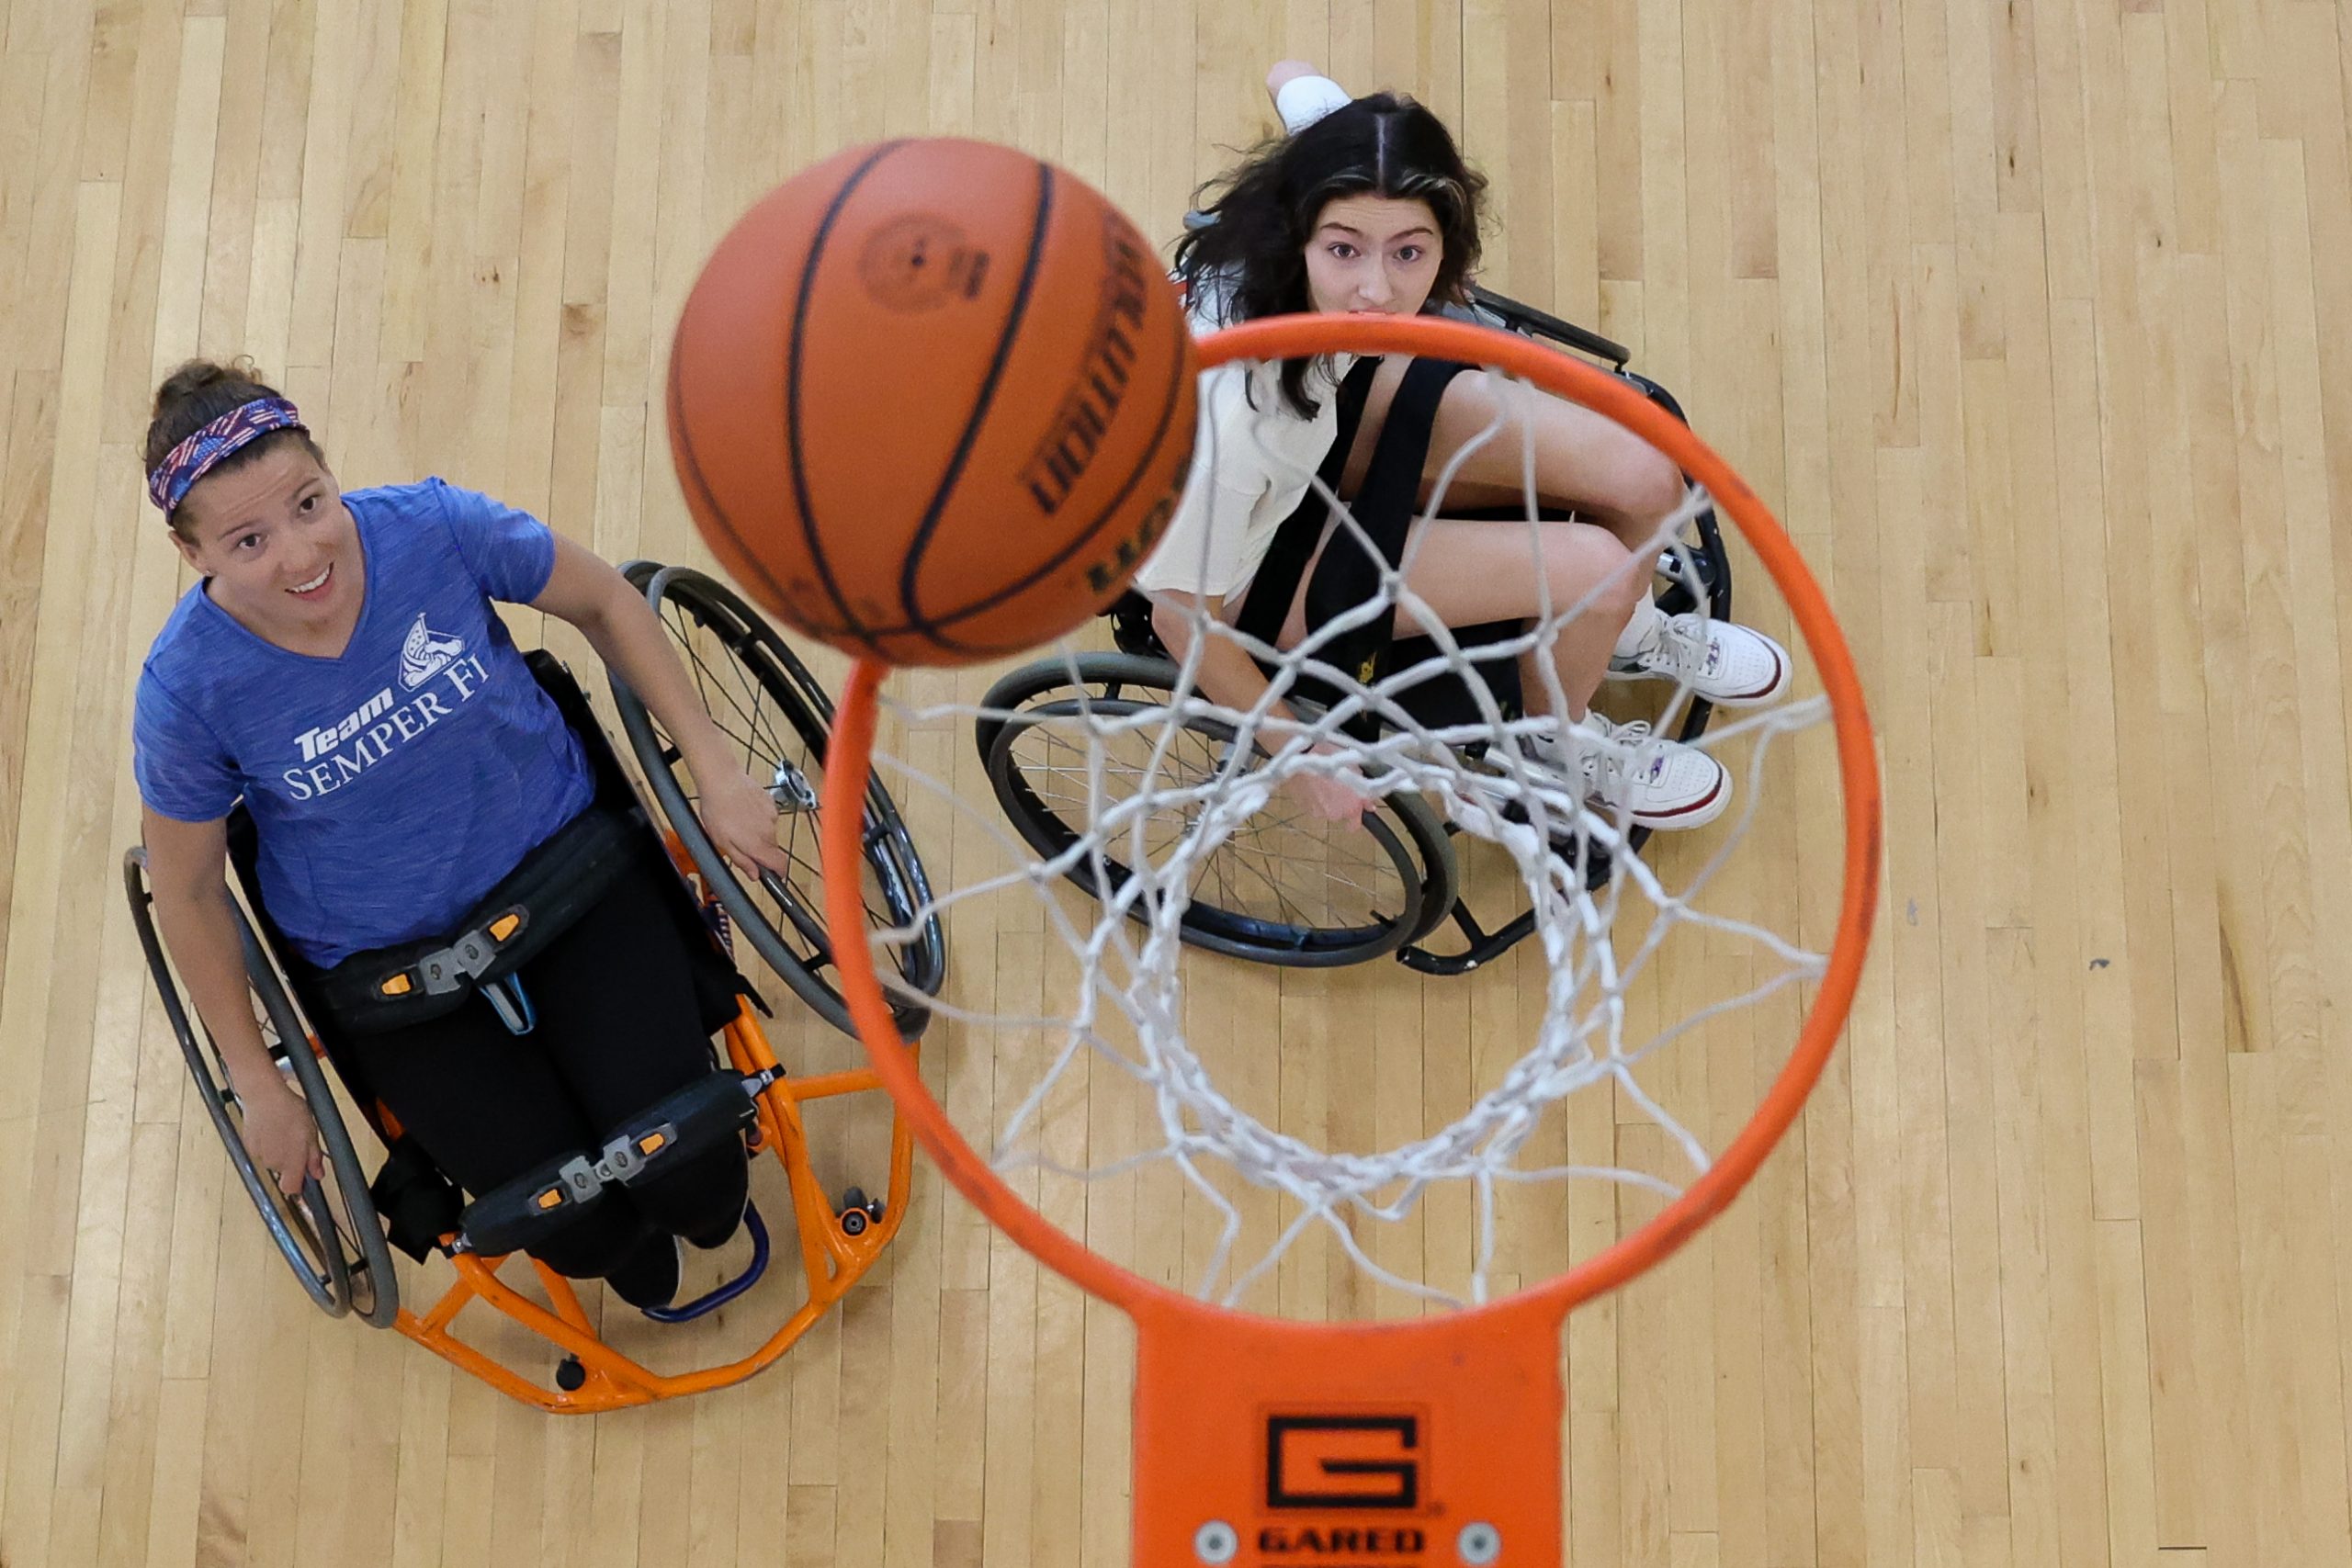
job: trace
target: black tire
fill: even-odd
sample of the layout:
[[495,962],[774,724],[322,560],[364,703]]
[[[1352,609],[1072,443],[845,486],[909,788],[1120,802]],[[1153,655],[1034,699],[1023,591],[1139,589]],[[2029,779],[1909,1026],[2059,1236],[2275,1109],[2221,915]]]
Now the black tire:
[[[1367,849],[1357,849],[1341,832],[1275,819],[1268,832],[1322,832],[1327,864],[1331,845],[1345,846],[1374,886],[1345,876],[1323,878],[1329,908],[1301,907],[1285,894],[1278,874],[1269,872],[1277,850],[1245,848],[1238,837],[1211,852],[1180,926],[1184,942],[1232,956],[1284,966],[1318,967],[1356,964],[1394,952],[1427,933],[1452,910],[1456,868],[1437,816],[1416,795],[1382,796],[1363,818]],[[1048,722],[1088,710],[1119,716],[1165,708],[1177,674],[1171,662],[1125,654],[1097,653],[1029,665],[1002,678],[987,694],[977,739],[992,787],[1017,832],[1042,856],[1058,855],[1080,836],[1054,800],[1053,771],[1036,754],[1055,735]],[[1205,771],[1218,766],[1234,740],[1229,728],[1195,717],[1161,760],[1161,767]],[[1075,863],[1066,874],[1097,898],[1124,886],[1130,868],[1106,855],[1107,889],[1090,861]],[[1242,858],[1252,852],[1269,858],[1256,865]],[[1211,886],[1209,866],[1225,865]]]
[[[779,788],[817,790],[832,720],[831,701],[797,656],[760,614],[723,584],[699,571],[638,560],[622,569],[662,618],[707,712],[743,749],[747,766],[763,776],[778,773]],[[729,915],[768,966],[810,1008],[844,1032],[855,1033],[845,1003],[828,975],[833,963],[826,923],[814,810],[787,809],[784,846],[797,869],[789,878],[764,874],[756,889],[746,886],[715,848],[695,815],[694,785],[676,748],[641,701],[616,674],[610,687],[624,729],[656,802]],[[865,835],[865,901],[870,923],[878,930],[912,926],[932,896],[924,871],[896,807],[877,779],[868,784]],[[946,969],[944,935],[935,913],[922,918],[917,941],[891,946],[900,978],[909,988],[935,996]],[[927,1025],[930,1010],[892,991],[890,1000],[901,1032],[912,1039]]]
[[399,1314],[398,1285],[382,1224],[369,1198],[368,1179],[308,1032],[275,964],[240,905],[232,900],[248,978],[271,1049],[310,1108],[326,1159],[326,1180],[307,1182],[300,1201],[288,1199],[254,1161],[242,1136],[241,1112],[217,1045],[207,1030],[200,1043],[194,1010],[182,990],[154,923],[143,849],[134,847],[124,855],[124,880],[132,919],[152,978],[192,1077],[243,1186],[289,1269],[316,1305],[332,1316],[352,1315],[374,1327],[390,1327]]

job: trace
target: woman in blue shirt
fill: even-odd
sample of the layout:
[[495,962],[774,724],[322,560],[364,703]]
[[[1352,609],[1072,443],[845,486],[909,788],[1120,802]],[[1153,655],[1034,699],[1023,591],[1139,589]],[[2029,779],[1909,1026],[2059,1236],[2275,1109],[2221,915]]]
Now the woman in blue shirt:
[[[291,1192],[322,1166],[310,1113],[275,1068],[254,1018],[225,882],[226,818],[241,798],[254,822],[263,903],[301,963],[321,971],[368,953],[450,932],[521,861],[588,807],[594,785],[581,745],[524,662],[491,602],[521,603],[570,621],[669,729],[701,786],[701,820],[737,866],[786,870],[771,801],[700,705],[657,617],[615,568],[519,511],[439,480],[343,492],[293,406],[239,365],[183,365],[158,389],[143,458],[175,545],[204,579],[176,604],[144,663],[135,702],[134,756],[155,915],[190,994],[224,1055],[252,1154]],[[478,996],[435,1021],[347,1041],[369,1087],[444,1171],[477,1196],[552,1158],[596,1146],[616,1123],[711,1068],[690,949],[657,878],[673,874],[649,852],[522,970],[539,1021],[518,1035]],[[741,1152],[723,1148],[593,1206],[537,1251],[559,1272],[606,1279],[639,1306],[668,1303],[679,1283],[677,1236],[717,1247],[739,1223],[748,1179]]]

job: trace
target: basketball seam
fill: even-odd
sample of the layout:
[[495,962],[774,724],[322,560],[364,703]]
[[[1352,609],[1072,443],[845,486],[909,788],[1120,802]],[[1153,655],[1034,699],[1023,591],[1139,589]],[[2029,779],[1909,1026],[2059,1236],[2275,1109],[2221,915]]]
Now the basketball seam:
[[[901,598],[909,619],[893,626],[869,624],[852,607],[823,551],[800,456],[800,369],[804,330],[821,256],[851,196],[885,156],[907,144],[901,138],[879,145],[851,174],[833,196],[812,237],[796,298],[794,327],[787,357],[786,440],[798,519],[811,559],[828,595],[844,618],[832,627],[797,617],[810,636],[853,639],[878,657],[888,658],[877,638],[916,635],[963,653],[1017,652],[1033,642],[973,644],[942,635],[943,628],[996,608],[1051,576],[1108,527],[1167,444],[1174,412],[1187,380],[1182,345],[1187,333],[1181,312],[1170,318],[1177,351],[1150,442],[1113,498],[1058,552],[1020,579],[946,612],[925,615],[916,604],[918,572],[922,550],[933,539],[984,423],[1025,317],[1054,213],[1054,168],[1037,159],[1040,179],[1030,243],[1016,293],[969,419],[932,502],[910,543],[901,578]],[[789,597],[770,569],[728,516],[701,465],[684,412],[681,357],[673,345],[668,391],[677,447],[690,481],[712,520],[734,545],[750,570],[779,602]]]
[[[996,607],[1057,571],[1103,531],[1143,479],[1144,475],[1168,440],[1175,411],[1188,380],[1189,356],[1182,352],[1188,329],[1180,311],[1171,317],[1177,342],[1170,378],[1149,446],[1128,473],[1118,492],[1104,504],[1093,520],[1057,553],[1023,578],[937,617],[935,626],[948,626]],[[993,645],[966,644],[943,636],[933,627],[925,629],[941,642],[962,651],[1014,651]]]
[[708,520],[717,526],[734,543],[741,557],[779,602],[787,597],[764,563],[728,517],[700,466],[683,406],[679,340],[684,334],[684,321],[682,317],[680,333],[673,342],[668,381],[668,404],[674,455],[683,460],[684,475],[701,496]]
[[800,373],[808,314],[823,249],[849,197],[882,159],[907,143],[899,139],[881,144],[854,170],[830,201],[811,240],[797,288],[786,365],[786,428],[787,461],[799,522],[811,561],[826,591],[845,619],[841,635],[857,639],[878,657],[881,653],[836,580],[816,525],[802,458]]
[[1035,160],[1039,177],[1028,251],[1011,307],[969,415],[936,490],[910,539],[902,563],[899,591],[908,630],[933,636],[933,622],[923,615],[918,604],[917,584],[922,560],[977,441],[1023,324],[1037,273],[1053,209],[1054,171],[1044,160]]

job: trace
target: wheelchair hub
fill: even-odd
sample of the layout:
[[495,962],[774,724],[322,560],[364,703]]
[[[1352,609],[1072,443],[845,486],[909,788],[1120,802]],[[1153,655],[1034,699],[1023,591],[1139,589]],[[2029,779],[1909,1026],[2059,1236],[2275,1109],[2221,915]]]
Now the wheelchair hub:
[[818,793],[805,775],[789,762],[779,761],[775,768],[775,775],[768,793],[780,812],[814,815],[818,808]]

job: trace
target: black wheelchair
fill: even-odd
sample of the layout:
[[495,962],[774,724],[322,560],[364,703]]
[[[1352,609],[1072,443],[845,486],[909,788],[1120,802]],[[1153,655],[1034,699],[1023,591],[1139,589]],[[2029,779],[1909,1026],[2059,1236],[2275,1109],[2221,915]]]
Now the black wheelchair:
[[[582,741],[597,776],[597,803],[641,838],[650,836],[676,869],[674,913],[692,933],[711,1003],[703,1021],[723,1032],[712,1075],[643,1110],[595,1147],[470,1201],[416,1148],[339,1047],[314,971],[292,962],[257,893],[253,826],[241,807],[230,819],[232,902],[255,1013],[272,1055],[317,1122],[327,1173],[289,1199],[256,1163],[242,1138],[240,1110],[220,1052],[191,1007],[154,921],[142,848],[127,851],[123,871],[132,918],[164,1014],[240,1180],[291,1272],[322,1311],[398,1330],[515,1398],[558,1413],[603,1411],[729,1385],[769,1366],[873,1265],[905,1214],[912,1144],[894,1108],[888,1169],[876,1196],[853,1185],[829,1194],[812,1168],[801,1108],[814,1101],[881,1089],[871,1068],[797,1077],[778,1063],[756,1016],[765,1006],[733,962],[739,933],[797,996],[840,1029],[849,1024],[831,982],[813,811],[832,710],[822,690],[768,624],[726,587],[699,572],[638,561],[623,570],[660,615],[715,721],[742,748],[745,765],[771,784],[793,873],[742,885],[694,818],[694,784],[659,723],[616,677],[611,694],[667,831],[658,827],[567,669],[542,649],[526,660]],[[808,1294],[753,1354],[685,1372],[656,1373],[605,1343],[569,1280],[531,1259],[545,1305],[500,1277],[501,1263],[605,1193],[727,1142],[775,1154],[785,1169]],[[896,945],[899,1024],[910,1043],[922,1032],[946,959],[921,862],[894,804],[877,783],[867,792],[863,875],[870,920],[913,935]],[[551,1385],[493,1359],[451,1332],[453,1319],[478,1299],[538,1334],[557,1351]],[[755,1205],[744,1216],[752,1256],[741,1272],[698,1299],[645,1314],[663,1323],[700,1318],[745,1292],[764,1274],[772,1248]],[[392,1252],[447,1258],[457,1278],[423,1314],[402,1310]],[[415,984],[441,985],[440,960],[482,980],[500,937],[495,919],[417,966]],[[386,1152],[376,1177],[368,1177],[345,1105]]]
[[[1387,793],[1363,814],[1364,834],[1304,834],[1275,820],[1251,820],[1209,855],[1181,922],[1185,942],[1232,956],[1283,966],[1319,967],[1357,964],[1392,953],[1410,968],[1437,976],[1466,973],[1510,950],[1535,928],[1532,910],[1499,918],[1473,911],[1451,839],[1459,829],[1416,794]],[[1179,671],[1152,626],[1149,602],[1131,592],[1106,611],[1115,650],[1037,661],[1005,675],[985,695],[976,741],[992,789],[1015,829],[1043,858],[1078,843],[1093,806],[1063,726],[1081,711],[1116,719],[1168,707]],[[1487,290],[1473,287],[1468,301],[1439,313],[1535,339],[1595,362],[1680,421],[1683,411],[1667,389],[1628,368],[1629,351],[1608,338]],[[1196,716],[1167,740],[1146,727],[1112,740],[1136,754],[1107,757],[1101,788],[1149,773],[1164,784],[1204,784],[1222,769],[1235,736],[1214,719]],[[1660,557],[1657,604],[1668,615],[1705,608],[1714,619],[1731,617],[1732,573],[1713,510],[1696,514],[1679,545]],[[1478,702],[1457,676],[1420,682],[1397,699],[1413,719],[1431,728],[1467,722],[1478,712]],[[1523,714],[1516,671],[1507,660],[1473,663],[1506,719]],[[1095,897],[1115,893],[1131,871],[1110,856],[1100,877],[1091,857],[1075,858],[1066,875]],[[1590,841],[1560,848],[1597,888],[1611,876],[1611,854]],[[1398,638],[1389,646],[1384,667],[1408,669],[1435,650],[1427,638]],[[1711,705],[1695,698],[1683,710],[1674,738],[1691,743],[1708,728]],[[1147,857],[1187,827],[1172,818],[1144,834]],[[1521,520],[1523,510],[1449,509],[1449,515]],[[1649,830],[1635,825],[1625,841],[1637,853]]]

